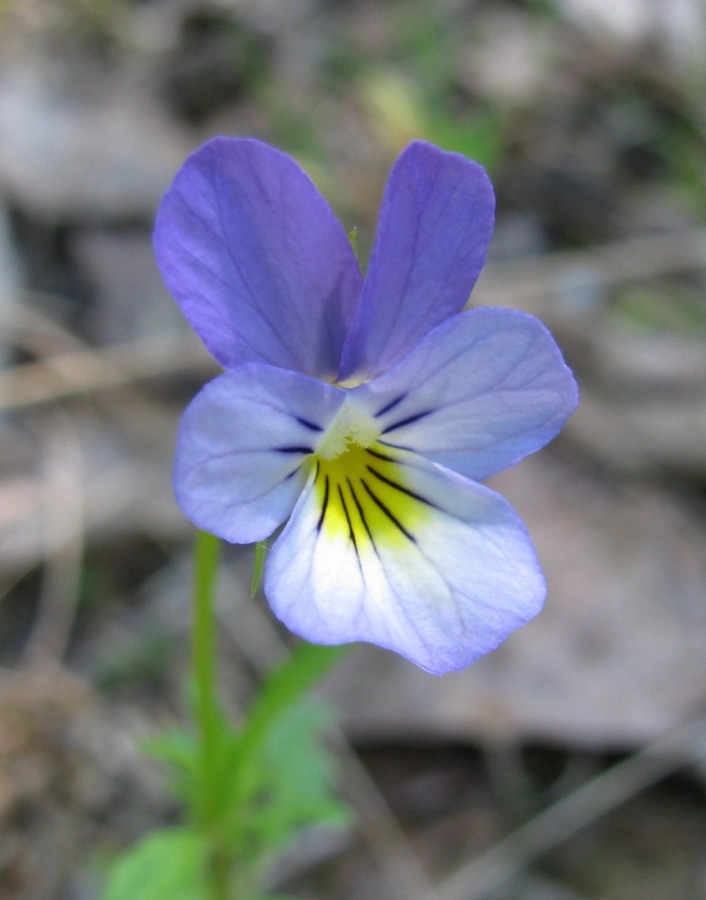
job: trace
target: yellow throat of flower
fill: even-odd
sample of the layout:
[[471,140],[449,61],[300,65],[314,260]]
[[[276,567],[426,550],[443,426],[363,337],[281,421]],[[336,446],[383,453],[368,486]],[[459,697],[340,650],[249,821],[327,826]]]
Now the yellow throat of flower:
[[415,530],[427,515],[431,503],[408,487],[404,465],[395,449],[379,442],[380,431],[373,419],[352,405],[345,404],[315,453],[315,493],[320,511],[318,530],[326,533],[327,537],[351,540],[358,555],[366,548],[376,549],[379,543],[403,545],[416,542]]

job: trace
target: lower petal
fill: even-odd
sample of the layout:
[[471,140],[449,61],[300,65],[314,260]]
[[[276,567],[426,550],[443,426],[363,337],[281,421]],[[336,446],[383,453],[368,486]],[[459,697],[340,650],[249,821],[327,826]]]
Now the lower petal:
[[310,457],[344,399],[344,392],[297,373],[263,365],[251,364],[234,369],[215,379],[204,387],[187,408],[180,423],[174,477],[175,495],[182,510],[197,526],[232,542],[247,543],[264,539],[287,518],[306,482]]
[[391,454],[370,448],[370,463],[358,462],[349,476],[319,468],[314,469],[285,529],[269,553],[264,589],[275,614],[293,631],[311,642],[331,644],[362,640],[390,649],[428,671],[438,675],[465,667],[500,644],[515,629],[540,612],[546,589],[529,537],[512,507],[496,493],[410,453]]

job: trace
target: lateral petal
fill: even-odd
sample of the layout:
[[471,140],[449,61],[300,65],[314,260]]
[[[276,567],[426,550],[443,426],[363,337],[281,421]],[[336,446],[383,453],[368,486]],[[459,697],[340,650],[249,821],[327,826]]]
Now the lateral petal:
[[294,372],[250,363],[223,374],[206,385],[187,407],[180,423],[174,473],[175,496],[184,514],[199,527],[232,542],[247,543],[264,539],[287,518],[306,482],[310,466],[309,459],[344,399],[342,391]]
[[429,672],[440,674],[465,667],[499,645],[511,632],[539,612],[545,595],[545,584],[526,530],[509,504],[496,493],[408,453],[385,454],[372,447],[369,472],[365,461],[357,460],[349,476],[334,478],[330,469],[327,483],[322,466],[313,471],[286,527],[268,554],[265,573],[265,591],[274,612],[293,631],[311,642],[331,644],[362,640],[393,650]]
[[347,236],[328,205],[308,176],[290,157],[256,140],[220,137],[211,140],[189,157],[167,192],[158,211],[154,235],[155,254],[164,280],[187,318],[216,359],[226,368],[250,362],[264,363],[334,380],[342,348],[359,297],[362,279]]
[[414,451],[466,477],[479,481],[509,466],[545,445],[556,435],[577,406],[578,394],[576,382],[551,334],[537,318],[519,311],[491,308],[477,308],[450,318],[431,332],[399,365],[379,378],[352,391],[357,401],[363,403],[380,427],[382,443]]
[[360,376],[370,378],[390,368],[412,349],[429,330],[464,307],[483,265],[494,222],[494,193],[484,168],[459,154],[445,152],[429,144],[416,141],[403,152],[391,170],[383,199],[375,242],[360,304],[344,349],[339,377],[342,381]]

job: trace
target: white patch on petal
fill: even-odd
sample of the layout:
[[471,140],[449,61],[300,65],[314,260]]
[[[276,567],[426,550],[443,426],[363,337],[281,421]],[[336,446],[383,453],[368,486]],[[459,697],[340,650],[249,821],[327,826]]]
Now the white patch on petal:
[[[546,589],[528,536],[510,505],[496,493],[404,452],[383,468],[386,477],[392,472],[408,494],[388,485],[378,496],[392,517],[360,486],[367,481],[367,465],[362,458],[352,457],[350,481],[354,486],[353,494],[344,493],[349,482],[342,472],[328,471],[328,488],[322,478],[323,466],[313,473],[286,527],[268,556],[265,590],[275,613],[289,628],[314,643],[343,643],[362,639],[393,650],[436,675],[464,667],[492,649],[540,610]],[[361,507],[350,500],[355,494]]]
[[379,435],[379,428],[366,409],[356,402],[351,395],[347,395],[346,399],[322,440],[317,447],[317,454],[321,459],[332,460],[343,454],[351,444],[365,448],[371,446]]

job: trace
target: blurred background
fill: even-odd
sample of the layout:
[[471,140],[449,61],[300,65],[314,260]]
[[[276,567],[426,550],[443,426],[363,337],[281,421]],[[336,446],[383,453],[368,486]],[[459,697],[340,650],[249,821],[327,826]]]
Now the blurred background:
[[[203,0],[0,0],[0,897],[4,900],[90,900],[98,896],[102,868],[115,852],[151,827],[177,816],[157,768],[139,752],[144,737],[182,716],[189,627],[191,530],[174,505],[170,483],[175,427],[186,401],[216,370],[163,289],[152,258],[149,236],[157,203],[186,154],[214,134],[257,136],[291,153],[307,168],[348,228],[357,227],[365,261],[387,170],[406,142],[421,137],[485,163],[498,191],[498,221],[490,261],[470,301],[536,312],[554,332],[581,384],[582,407],[553,446],[493,480],[526,520],[550,582],[546,611],[496,652],[465,672],[435,680],[381,649],[357,646],[322,689],[340,713],[341,787],[356,809],[358,825],[335,839],[315,834],[283,862],[275,883],[301,898],[360,900],[676,900],[706,897],[706,153],[706,4],[701,0]],[[262,599],[248,600],[252,548],[228,548],[221,589],[222,678],[228,707],[236,719],[263,674],[287,649]]]

